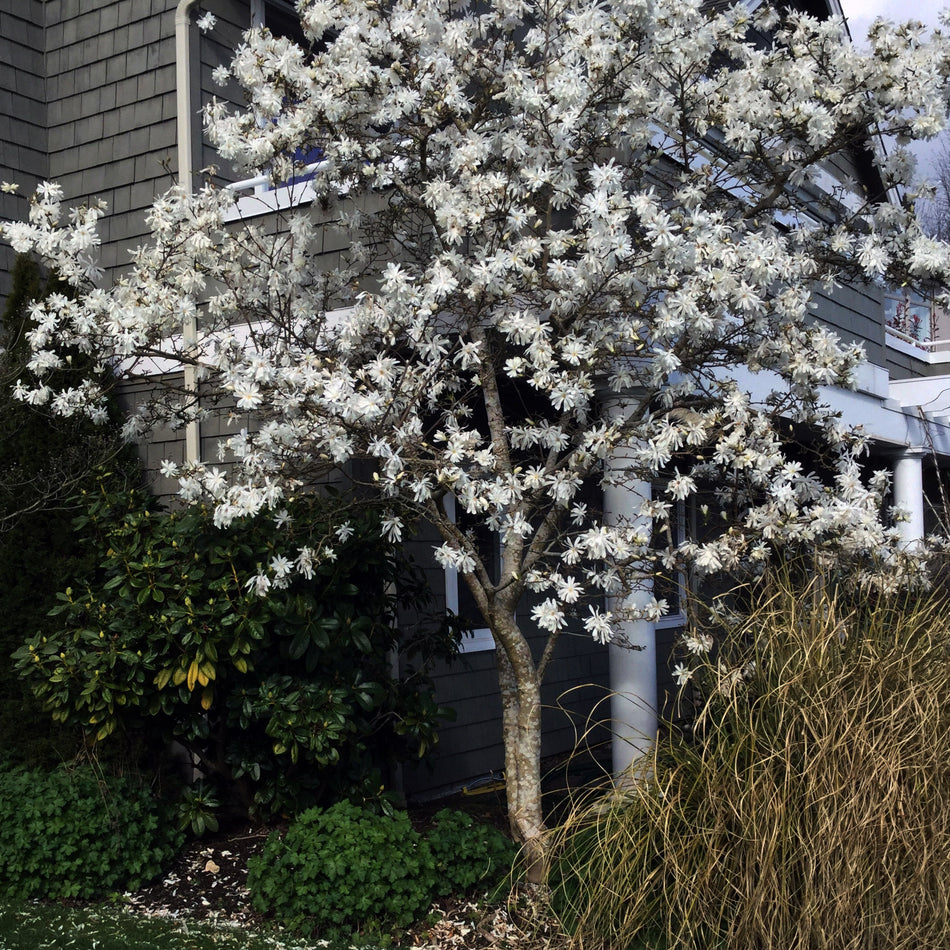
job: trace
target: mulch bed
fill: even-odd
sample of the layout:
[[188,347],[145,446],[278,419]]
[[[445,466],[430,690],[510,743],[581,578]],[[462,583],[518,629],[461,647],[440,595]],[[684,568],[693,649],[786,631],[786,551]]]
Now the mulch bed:
[[261,923],[261,915],[250,907],[250,896],[246,887],[248,859],[262,850],[269,832],[267,828],[242,827],[228,833],[188,844],[179,854],[165,876],[127,898],[129,909],[150,915],[225,920],[247,923]]
[[[246,884],[248,859],[261,851],[271,828],[239,825],[185,846],[163,878],[125,898],[126,910],[144,915],[212,921],[240,926],[257,927],[265,922],[261,914],[252,908]],[[491,905],[483,900],[447,899],[434,904],[426,919],[399,938],[399,945],[418,950],[505,950],[529,947],[533,950],[566,946],[561,934],[530,901],[521,901],[517,911],[509,902]],[[508,830],[503,791],[493,790],[481,795],[459,796],[414,806],[409,811],[415,825],[423,830],[437,810],[446,807],[459,808],[472,814],[478,820]]]

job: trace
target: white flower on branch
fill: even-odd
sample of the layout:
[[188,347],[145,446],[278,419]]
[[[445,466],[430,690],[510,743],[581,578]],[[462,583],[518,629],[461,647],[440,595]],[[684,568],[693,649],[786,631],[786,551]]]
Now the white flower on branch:
[[566,625],[566,618],[563,612],[559,607],[556,600],[548,598],[543,603],[532,608],[531,616],[541,629],[553,632],[560,630]]

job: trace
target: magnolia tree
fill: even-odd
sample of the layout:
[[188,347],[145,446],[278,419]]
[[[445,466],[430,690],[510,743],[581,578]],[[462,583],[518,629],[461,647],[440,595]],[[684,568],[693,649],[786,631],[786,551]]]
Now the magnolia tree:
[[[370,459],[373,482],[391,511],[383,531],[397,543],[416,517],[439,530],[438,562],[460,572],[496,640],[511,824],[536,865],[544,850],[540,792],[540,683],[559,634],[574,616],[596,641],[628,645],[636,623],[664,614],[648,583],[657,563],[709,571],[762,564],[781,546],[826,550],[865,582],[875,561],[892,580],[903,571],[894,534],[880,520],[885,478],[862,479],[858,464],[863,440],[817,401],[821,385],[847,385],[863,354],[812,320],[837,281],[940,280],[950,266],[947,247],[923,235],[907,205],[885,199],[914,173],[905,144],[943,129],[950,50],[941,36],[924,45],[920,26],[874,27],[866,54],[846,44],[841,21],[706,5],[685,0],[304,0],[299,7],[309,48],[253,30],[216,78],[244,88],[246,108],[215,102],[205,112],[207,134],[225,162],[290,183],[302,175],[300,156],[318,151],[313,204],[254,225],[231,222],[232,195],[211,180],[194,195],[175,188],[155,202],[149,217],[152,236],[114,286],[97,288],[97,204],[63,213],[60,189],[45,184],[34,198],[29,222],[6,224],[5,237],[19,250],[35,249],[78,290],[36,306],[31,377],[18,382],[18,395],[66,414],[102,412],[95,382],[55,391],[48,381],[64,347],[78,347],[127,372],[194,366],[198,390],[167,390],[127,424],[135,437],[156,417],[188,421],[224,399],[236,426],[225,448],[233,465],[169,466],[186,501],[213,500],[218,524],[273,506],[325,468]],[[723,512],[722,527],[703,541],[672,542],[675,507],[701,494]],[[263,593],[332,552],[332,537],[323,548],[287,552],[247,581]],[[894,146],[878,159],[880,194],[835,178],[883,140]],[[629,487],[630,510],[602,513],[585,486]],[[493,575],[475,531],[487,527],[500,541],[500,571]],[[322,254],[327,228],[340,229],[347,250],[332,258]],[[791,429],[809,432],[809,456],[789,446]],[[531,624],[514,619],[527,595]],[[548,638],[533,653],[527,633]]]

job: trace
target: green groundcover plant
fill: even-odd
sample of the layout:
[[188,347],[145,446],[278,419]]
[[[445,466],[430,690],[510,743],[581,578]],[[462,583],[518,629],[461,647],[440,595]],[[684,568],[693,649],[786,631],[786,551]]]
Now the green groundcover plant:
[[496,829],[476,822],[466,814],[445,809],[439,812],[426,836],[415,830],[404,811],[380,816],[343,801],[327,809],[314,808],[301,815],[284,834],[272,833],[261,855],[249,861],[248,885],[255,907],[296,928],[336,936],[357,931],[383,931],[394,926],[407,927],[427,910],[435,897],[450,893],[463,893],[477,884],[493,885],[510,872],[515,853],[514,844]]
[[[199,506],[166,514],[142,495],[102,492],[91,498],[76,526],[87,534],[96,554],[96,570],[60,594],[53,628],[33,635],[14,655],[18,667],[56,721],[82,725],[97,743],[125,733],[156,732],[183,745],[208,782],[199,801],[184,801],[182,816],[195,830],[213,827],[208,803],[216,801],[215,785],[231,804],[262,817],[297,812],[312,804],[349,796],[360,801],[380,796],[390,763],[423,756],[436,742],[438,721],[448,713],[436,705],[426,669],[433,656],[451,654],[455,640],[417,620],[409,633],[397,623],[399,609],[412,608],[417,619],[424,610],[425,589],[420,579],[381,536],[371,508],[347,507],[343,497],[308,495],[289,502],[281,512],[236,520],[226,529],[215,525],[210,511]],[[286,556],[296,550],[299,564],[292,574]]]
[[47,772],[16,769],[0,772],[0,894],[5,898],[89,898],[118,890],[135,889],[161,872],[182,843],[182,836],[152,794],[129,779],[106,777],[89,766]]
[[717,647],[699,663],[683,696],[697,704],[689,729],[667,729],[638,780],[622,792],[579,807],[556,835],[550,879],[554,906],[582,945],[612,948],[782,948],[786,950],[946,947],[950,925],[950,880],[946,871],[950,840],[950,666],[945,601],[870,596],[858,602],[841,595],[826,577],[801,583],[785,573],[760,584],[744,617],[717,625]]

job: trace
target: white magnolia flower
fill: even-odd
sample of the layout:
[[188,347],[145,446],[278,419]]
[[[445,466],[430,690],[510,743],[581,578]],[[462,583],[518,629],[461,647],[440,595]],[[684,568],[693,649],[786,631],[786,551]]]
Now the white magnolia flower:
[[266,597],[272,585],[271,579],[264,574],[258,574],[253,576],[246,582],[245,586],[248,590],[261,597]]
[[308,580],[312,579],[316,562],[315,552],[308,545],[299,549],[297,558],[295,563],[298,571]]
[[678,686],[683,686],[690,680],[693,674],[693,670],[681,663],[677,663],[672,672],[674,680],[675,680]]
[[203,484],[205,489],[212,497],[217,498],[221,497],[226,487],[226,480],[225,473],[221,470],[215,468],[205,473],[203,477]]
[[698,656],[704,655],[710,652],[714,645],[714,640],[710,635],[700,632],[695,632],[687,635],[684,639],[684,644],[689,652]]
[[596,642],[603,644],[609,643],[613,634],[612,625],[612,615],[608,612],[602,612],[591,606],[589,616],[584,620],[584,625],[588,632]]
[[574,577],[569,577],[559,582],[557,588],[557,596],[560,601],[570,604],[575,603],[583,593],[583,589]]
[[540,628],[552,632],[562,629],[566,624],[566,618],[555,600],[548,598],[543,603],[532,608],[531,616]]
[[402,520],[398,516],[390,515],[382,520],[381,525],[381,530],[384,537],[391,542],[397,542],[401,540],[402,536],[402,531],[404,526]]
[[335,534],[339,543],[345,543],[356,531],[348,520],[340,525],[335,530]]

